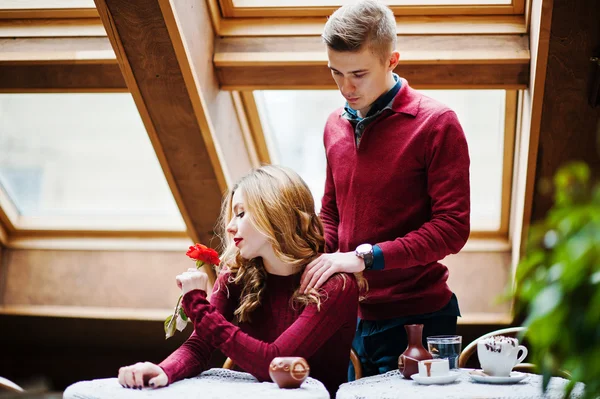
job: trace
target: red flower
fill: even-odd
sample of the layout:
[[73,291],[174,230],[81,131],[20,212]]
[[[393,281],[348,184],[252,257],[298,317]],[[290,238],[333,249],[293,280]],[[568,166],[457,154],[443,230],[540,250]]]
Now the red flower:
[[189,247],[189,249],[186,253],[187,256],[194,260],[215,265],[219,265],[220,261],[218,254],[215,250],[204,245],[197,243],[194,245]]

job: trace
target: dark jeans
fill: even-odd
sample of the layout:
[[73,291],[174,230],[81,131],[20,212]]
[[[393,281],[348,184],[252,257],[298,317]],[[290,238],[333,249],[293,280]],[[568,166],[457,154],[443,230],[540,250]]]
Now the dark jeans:
[[[437,335],[456,335],[457,318],[460,314],[454,294],[449,304],[438,312],[386,320],[372,321],[358,319],[356,332],[352,346],[357,353],[363,367],[363,377],[381,374],[398,368],[398,358],[405,350],[407,346],[407,338],[404,324],[423,324],[423,345],[427,349],[426,337]],[[348,375],[349,382],[354,380],[354,368],[350,363]]]

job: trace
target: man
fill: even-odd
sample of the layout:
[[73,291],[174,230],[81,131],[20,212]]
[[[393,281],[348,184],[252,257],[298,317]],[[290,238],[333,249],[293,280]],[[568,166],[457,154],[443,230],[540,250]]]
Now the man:
[[413,90],[406,81],[393,73],[400,56],[396,48],[396,23],[391,10],[375,0],[364,0],[342,7],[332,14],[325,26],[323,36],[333,77],[340,91],[347,101],[346,106],[332,113],[325,126],[324,141],[327,159],[326,185],[320,215],[325,227],[327,252],[308,265],[302,277],[302,290],[317,288],[336,272],[363,273],[369,288],[359,306],[359,318],[353,346],[362,362],[364,375],[375,375],[397,368],[398,357],[407,347],[404,324],[424,324],[423,336],[455,334],[457,319],[460,314],[456,297],[447,286],[448,269],[438,261],[464,247],[470,231],[470,211],[469,156],[465,136],[455,113],[444,105]]

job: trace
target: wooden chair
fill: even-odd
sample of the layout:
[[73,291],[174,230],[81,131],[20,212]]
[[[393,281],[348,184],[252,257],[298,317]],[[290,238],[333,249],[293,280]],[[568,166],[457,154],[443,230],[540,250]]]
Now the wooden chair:
[[[512,327],[508,328],[496,330],[481,336],[470,343],[462,350],[458,360],[458,367],[461,368],[465,367],[466,363],[477,349],[477,344],[479,340],[498,335],[513,336],[517,335],[519,333],[524,332],[528,329],[525,327]],[[531,373],[538,373],[537,368],[535,364],[529,363],[520,363],[513,368],[516,370]],[[559,370],[557,376],[564,378],[570,379],[571,375],[567,371]]]
[[[350,357],[350,359],[354,367],[355,373],[355,380],[361,379],[362,375],[362,367],[359,359],[357,354],[354,349],[351,348]],[[236,366],[231,358],[227,358],[224,363],[222,367],[222,368],[227,369],[232,369]]]

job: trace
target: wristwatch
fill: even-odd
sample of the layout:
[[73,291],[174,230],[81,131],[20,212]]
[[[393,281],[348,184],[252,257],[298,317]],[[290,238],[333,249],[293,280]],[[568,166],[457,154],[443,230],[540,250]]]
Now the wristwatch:
[[373,245],[366,243],[358,246],[355,250],[356,255],[364,260],[366,270],[370,270],[372,268],[374,260]]

